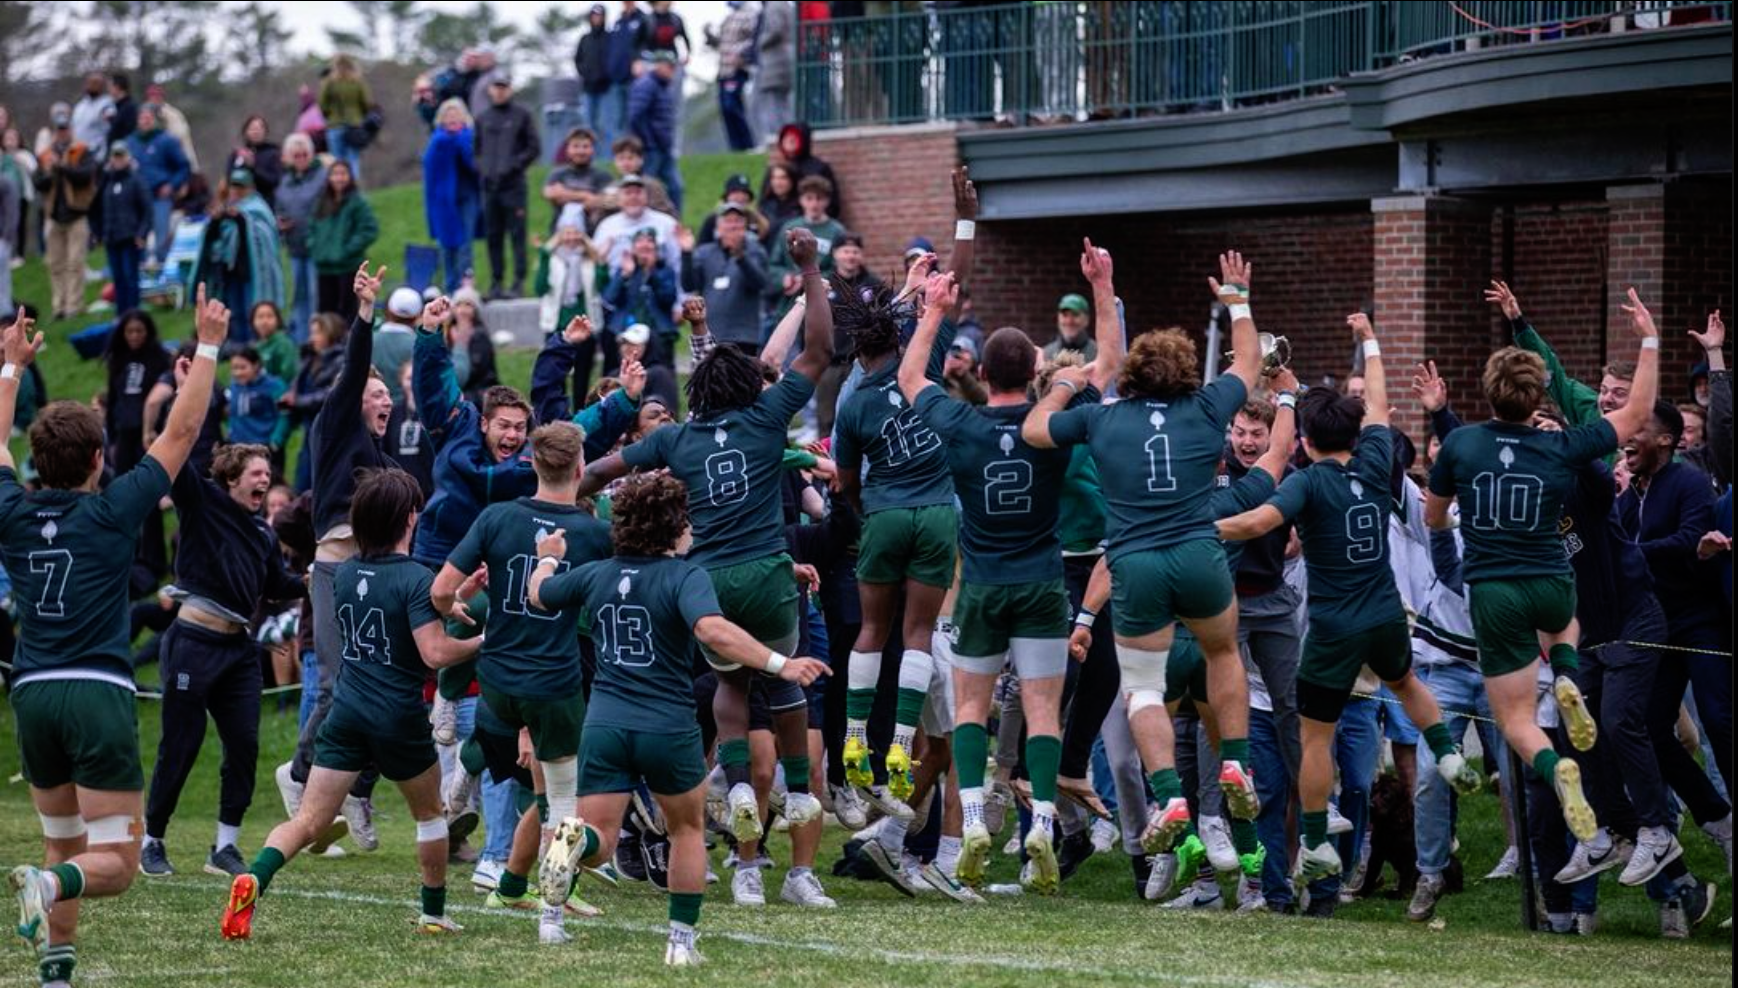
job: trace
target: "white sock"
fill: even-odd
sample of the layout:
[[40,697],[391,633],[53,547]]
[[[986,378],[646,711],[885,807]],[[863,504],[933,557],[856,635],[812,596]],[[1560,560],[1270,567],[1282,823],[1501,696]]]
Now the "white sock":
[[955,876],[962,848],[962,839],[957,837],[944,836],[939,837],[938,847],[935,863],[942,872],[951,878]]
[[240,825],[230,825],[219,822],[216,829],[215,847],[219,849],[230,846],[238,846]]
[[1032,803],[1032,828],[1048,835],[1053,833],[1056,814],[1056,808],[1054,802],[1034,799]]
[[[849,655],[846,684],[848,691],[875,690],[879,680],[881,661],[880,651],[870,652],[852,650]],[[846,740],[856,739],[867,745],[867,719],[848,718]]]
[[[927,694],[930,688],[934,666],[934,660],[930,653],[915,649],[908,649],[903,652],[898,677],[898,688]],[[901,745],[908,754],[912,751],[917,725],[895,724],[894,743]]]
[[902,853],[908,826],[907,822],[892,816],[887,816],[882,819],[876,838],[883,848],[893,854],[897,855]]
[[985,798],[984,787],[961,788],[960,797],[964,827],[983,826],[983,810]]
[[669,942],[692,948],[695,943],[697,934],[694,927],[684,923],[671,921],[668,938]]
[[544,926],[551,926],[559,928],[563,926],[564,912],[564,906],[544,904],[541,908],[540,924]]
[[798,878],[811,873],[813,869],[803,866],[793,866],[788,869],[787,876],[787,881],[793,878]]
[[893,737],[893,743],[901,746],[909,756],[914,749],[916,725],[895,725]]
[[162,838],[158,837],[152,837],[148,835],[143,839],[143,845],[152,845],[161,846],[164,842]]

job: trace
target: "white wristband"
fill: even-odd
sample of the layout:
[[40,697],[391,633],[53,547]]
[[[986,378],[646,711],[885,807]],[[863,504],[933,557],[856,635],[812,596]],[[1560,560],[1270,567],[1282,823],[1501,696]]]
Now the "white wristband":
[[1072,394],[1078,394],[1080,389],[1073,381],[1065,378],[1057,378],[1054,382],[1054,386],[1066,387]]
[[1080,610],[1075,619],[1075,625],[1085,628],[1091,629],[1096,619],[1096,613],[1083,607]]
[[558,557],[545,555],[540,557],[537,561],[536,568],[543,568],[547,563],[550,569],[558,568],[561,561]]
[[195,359],[209,359],[214,362],[219,358],[220,352],[219,346],[213,344],[201,343],[196,348],[195,355]]
[[1228,310],[1232,321],[1245,320],[1251,319],[1251,313],[1250,306],[1246,303],[1236,303],[1228,306]]
[[975,221],[971,220],[960,219],[956,221],[956,225],[954,239],[957,241],[972,241],[975,237]]
[[1279,393],[1275,401],[1276,407],[1295,409],[1297,401],[1295,393],[1287,391]]
[[18,366],[14,363],[8,362],[0,367],[0,379],[16,379],[18,372]]
[[1381,353],[1378,340],[1373,339],[1367,339],[1362,342],[1362,350],[1363,356],[1367,359],[1380,357]]
[[767,658],[763,671],[768,674],[775,675],[779,674],[788,661],[788,657],[773,650]]
[[1650,349],[1657,350],[1660,346],[1660,342],[1659,337],[1655,336],[1644,337],[1641,343],[1641,348],[1645,350]]

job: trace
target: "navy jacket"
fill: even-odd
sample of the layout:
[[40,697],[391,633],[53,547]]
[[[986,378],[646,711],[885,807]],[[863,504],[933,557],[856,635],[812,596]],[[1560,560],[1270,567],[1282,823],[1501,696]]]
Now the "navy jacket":
[[1702,535],[1714,529],[1712,485],[1706,474],[1682,462],[1672,462],[1655,474],[1643,492],[1633,484],[1617,501],[1618,518],[1626,537],[1638,546],[1647,562],[1674,641],[1723,641],[1725,636],[1721,582],[1717,564],[1698,560],[1696,550]]
[[150,235],[153,225],[153,209],[151,191],[133,167],[106,171],[101,178],[100,192],[93,210],[95,232],[103,243],[125,243],[144,239]]
[[676,86],[674,78],[667,82],[648,69],[631,85],[626,117],[630,131],[642,141],[647,151],[669,152],[674,148],[676,121]]
[[236,614],[252,616],[262,601],[290,601],[307,595],[303,582],[286,571],[276,536],[260,515],[249,513],[213,481],[189,465],[178,474],[170,490],[179,521],[175,582],[178,588],[209,599]]
[[347,335],[344,368],[328,392],[325,401],[308,431],[307,441],[312,463],[312,488],[314,492],[314,529],[318,539],[339,525],[348,525],[350,505],[356,486],[356,472],[362,468],[385,469],[399,465],[362,420],[361,403],[372,363],[373,324],[358,318],[354,320]]

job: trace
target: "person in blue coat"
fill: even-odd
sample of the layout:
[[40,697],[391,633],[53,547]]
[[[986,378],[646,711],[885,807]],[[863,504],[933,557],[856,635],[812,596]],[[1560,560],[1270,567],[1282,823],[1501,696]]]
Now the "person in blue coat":
[[672,51],[659,50],[648,53],[649,67],[633,83],[629,91],[627,114],[627,129],[640,139],[645,149],[645,160],[642,174],[656,177],[664,183],[677,213],[681,211],[683,186],[675,154],[679,94],[676,81],[677,69],[676,54]]
[[162,265],[171,245],[171,212],[179,191],[186,186],[191,175],[191,166],[180,141],[161,127],[155,105],[147,104],[138,111],[138,128],[124,141],[138,166],[138,173],[151,191],[153,206],[153,256],[157,265]]
[[450,98],[437,110],[436,123],[422,157],[425,212],[430,236],[440,247],[444,289],[450,293],[457,289],[464,275],[472,267],[472,249],[479,206],[479,181],[475,158],[471,115],[464,102]]

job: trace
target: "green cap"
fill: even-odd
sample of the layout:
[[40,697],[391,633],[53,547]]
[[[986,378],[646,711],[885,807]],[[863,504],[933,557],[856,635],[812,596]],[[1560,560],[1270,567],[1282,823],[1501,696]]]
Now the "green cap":
[[1058,303],[1058,311],[1070,311],[1085,315],[1090,313],[1089,303],[1082,295],[1070,293],[1063,296]]

